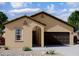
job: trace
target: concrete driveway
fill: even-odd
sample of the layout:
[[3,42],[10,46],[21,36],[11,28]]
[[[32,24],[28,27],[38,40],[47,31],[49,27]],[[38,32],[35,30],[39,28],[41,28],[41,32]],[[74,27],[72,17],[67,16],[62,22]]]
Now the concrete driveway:
[[50,50],[54,50],[59,53],[65,56],[79,56],[79,45],[73,45],[71,46],[58,46],[54,47],[56,46],[52,47],[46,47],[42,48],[38,47],[37,49],[37,47],[32,49],[35,50],[44,50],[45,51]]
[[[33,46],[32,51],[24,51],[21,49],[16,49],[4,50],[2,47],[0,50],[0,56],[75,56],[79,56],[79,45],[75,45],[71,46],[59,46],[45,47],[41,48],[43,47],[34,47]],[[48,50],[54,50],[55,52],[55,54],[53,55],[47,55],[46,52],[46,51],[50,51]]]

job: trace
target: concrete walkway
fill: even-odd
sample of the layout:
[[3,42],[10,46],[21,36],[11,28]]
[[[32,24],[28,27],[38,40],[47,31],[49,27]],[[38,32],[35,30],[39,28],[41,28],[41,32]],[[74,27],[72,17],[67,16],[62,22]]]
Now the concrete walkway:
[[40,48],[41,47],[35,48],[31,48],[34,50],[45,50],[43,51],[47,50],[45,51],[50,50],[55,50],[56,52],[61,54],[65,56],[79,56],[79,45],[75,45],[71,46],[60,46],[56,47],[58,46],[54,47],[50,47]]

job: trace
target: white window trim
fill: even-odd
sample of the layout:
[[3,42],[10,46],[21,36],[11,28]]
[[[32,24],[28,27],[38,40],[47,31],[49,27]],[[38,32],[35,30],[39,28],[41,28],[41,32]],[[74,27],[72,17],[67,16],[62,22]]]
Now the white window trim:
[[[17,27],[15,29],[15,41],[17,42],[21,42],[22,41],[23,43],[23,28]],[[19,40],[16,39],[16,29],[21,29],[21,39]]]

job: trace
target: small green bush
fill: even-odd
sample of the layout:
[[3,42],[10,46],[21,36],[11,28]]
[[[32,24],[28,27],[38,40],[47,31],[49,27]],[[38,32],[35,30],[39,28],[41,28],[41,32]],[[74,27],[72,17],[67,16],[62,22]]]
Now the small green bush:
[[4,48],[5,50],[9,50],[9,49],[6,45]]
[[54,50],[50,50],[45,53],[47,54],[55,54],[55,51]]
[[23,47],[23,51],[32,51],[32,49],[28,47]]

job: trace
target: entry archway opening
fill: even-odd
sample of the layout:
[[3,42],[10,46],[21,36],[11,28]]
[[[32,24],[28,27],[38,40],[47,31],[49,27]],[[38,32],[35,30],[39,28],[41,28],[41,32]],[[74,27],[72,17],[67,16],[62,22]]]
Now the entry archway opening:
[[32,46],[35,47],[40,47],[41,45],[41,28],[38,26],[37,26],[33,28],[32,35]]

